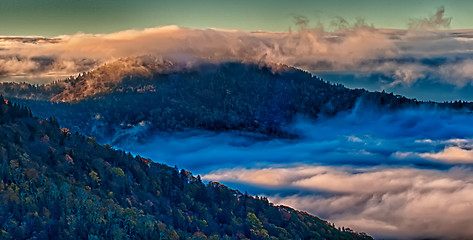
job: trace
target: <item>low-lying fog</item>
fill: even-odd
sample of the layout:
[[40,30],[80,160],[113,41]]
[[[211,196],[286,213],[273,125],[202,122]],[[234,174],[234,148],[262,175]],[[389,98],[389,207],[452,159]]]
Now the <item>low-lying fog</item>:
[[187,169],[202,176],[205,181],[218,181],[254,195],[266,195],[271,201],[306,211],[333,222],[339,226],[347,226],[359,231],[364,231],[377,237],[410,238],[416,237],[459,238],[473,235],[471,214],[473,210],[473,144],[473,114],[443,110],[410,109],[383,113],[364,109],[356,109],[351,112],[340,114],[334,118],[310,121],[301,117],[287,130],[300,134],[298,139],[268,139],[237,133],[220,133],[196,131],[174,134],[160,134],[143,144],[123,143],[123,148],[157,161]]

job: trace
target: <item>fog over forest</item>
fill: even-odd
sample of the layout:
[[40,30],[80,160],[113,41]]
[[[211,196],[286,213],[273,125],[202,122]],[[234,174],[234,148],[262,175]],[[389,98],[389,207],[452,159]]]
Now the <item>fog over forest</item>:
[[331,119],[308,120],[301,117],[289,129],[301,135],[299,139],[263,139],[238,132],[220,133],[197,131],[173,134],[159,134],[142,145],[125,142],[122,146],[134,153],[186,169],[202,175],[204,180],[221,182],[253,194],[268,196],[270,200],[280,204],[285,204],[320,216],[342,226],[352,226],[358,230],[367,232],[377,237],[407,238],[420,237],[441,237],[448,236],[459,237],[471,235],[467,228],[473,223],[469,215],[473,208],[470,203],[473,199],[473,183],[471,163],[473,163],[473,139],[472,115],[445,110],[409,109],[387,112],[372,111],[366,106],[342,113]]

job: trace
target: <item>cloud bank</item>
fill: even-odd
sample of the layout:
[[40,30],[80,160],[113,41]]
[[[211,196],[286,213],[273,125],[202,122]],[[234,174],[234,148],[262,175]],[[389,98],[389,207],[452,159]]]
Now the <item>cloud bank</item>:
[[226,61],[230,60],[255,62],[266,61],[286,64],[317,73],[326,72],[336,72],[351,73],[364,78],[375,75],[379,76],[376,80],[377,89],[396,90],[400,87],[421,89],[436,83],[439,90],[444,84],[460,88],[471,85],[473,81],[473,30],[446,30],[452,18],[445,16],[445,9],[441,7],[429,17],[410,20],[408,30],[379,29],[360,19],[352,24],[339,17],[330,24],[332,31],[325,31],[326,27],[318,22],[314,28],[305,16],[295,16],[294,22],[299,30],[286,32],[247,32],[236,30],[212,29],[191,29],[174,26],[165,26],[139,30],[130,30],[107,34],[78,34],[62,36],[52,39],[34,37],[30,38],[16,38],[6,37],[0,38],[0,75],[4,80],[13,80],[17,77],[32,76],[32,79],[43,77],[55,80],[65,75],[72,75],[92,69],[103,63],[130,56],[153,55],[173,58],[178,61],[191,61],[197,59],[208,61]]
[[269,195],[269,199],[277,203],[288,205],[314,213],[329,219],[340,226],[349,226],[359,231],[365,231],[379,238],[405,239],[428,238],[448,239],[471,238],[473,231],[469,227],[473,222],[470,214],[473,209],[473,186],[472,169],[464,167],[455,167],[445,171],[408,168],[364,168],[326,167],[314,165],[306,165],[290,168],[236,169],[216,171],[204,177],[225,182],[243,182],[247,184],[270,188],[295,189],[297,193],[274,193]]
[[469,227],[473,222],[470,213],[473,209],[473,136],[472,115],[453,111],[421,109],[409,109],[387,112],[373,110],[367,106],[360,105],[352,111],[340,114],[330,119],[307,120],[302,117],[287,129],[300,135],[299,139],[289,140],[264,138],[239,132],[223,133],[196,131],[168,134],[158,134],[143,145],[124,141],[121,147],[154,160],[187,169],[202,176],[205,181],[218,181],[251,194],[265,195],[273,202],[290,206],[306,211],[343,226],[366,232],[380,238],[395,239],[431,238],[448,239],[471,238],[473,232]]

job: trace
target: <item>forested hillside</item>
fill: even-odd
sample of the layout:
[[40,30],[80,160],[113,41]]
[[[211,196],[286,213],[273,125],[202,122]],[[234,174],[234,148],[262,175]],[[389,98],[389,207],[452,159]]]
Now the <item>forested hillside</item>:
[[287,207],[272,205],[267,199],[248,195],[215,182],[203,183],[199,176],[194,176],[187,171],[152,162],[146,159],[115,150],[107,145],[99,145],[95,140],[59,127],[56,118],[42,119],[33,117],[29,108],[22,107],[0,98],[0,219],[0,239],[7,239],[371,239],[368,235],[356,233],[349,229],[337,230],[329,223],[307,214]]
[[309,73],[283,65],[239,63],[198,63],[188,66],[183,66],[173,62],[142,57],[144,58],[123,59],[117,62],[103,66],[91,72],[81,74],[77,77],[45,85],[37,86],[10,83],[0,85],[0,94],[31,107],[41,117],[56,116],[62,124],[73,130],[93,136],[102,141],[116,143],[121,139],[139,135],[145,135],[155,131],[170,131],[190,129],[202,129],[216,131],[236,130],[278,137],[294,137],[284,129],[299,115],[314,119],[323,116],[331,117],[342,111],[353,109],[356,105],[361,103],[382,109],[394,109],[417,106],[417,101],[390,94],[369,92],[360,89],[350,90],[341,85],[333,85]]

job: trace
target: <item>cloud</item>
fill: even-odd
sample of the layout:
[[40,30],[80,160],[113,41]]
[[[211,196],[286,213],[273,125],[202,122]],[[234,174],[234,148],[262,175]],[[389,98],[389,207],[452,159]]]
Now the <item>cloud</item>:
[[454,239],[472,237],[473,231],[469,227],[473,222],[470,213],[473,209],[473,185],[472,170],[468,168],[452,168],[446,171],[405,168],[364,168],[328,167],[308,165],[298,167],[251,169],[221,169],[204,176],[204,178],[226,182],[244,182],[248,184],[260,186],[269,186],[273,189],[279,187],[284,189],[293,188],[298,190],[298,194],[273,193],[269,199],[277,203],[292,206],[326,218],[340,226],[349,226],[358,231],[365,231],[378,237],[400,239],[427,238]]
[[280,164],[311,164],[315,162],[324,165],[338,165],[377,166],[381,165],[392,166],[427,166],[437,168],[443,168],[447,165],[457,163],[428,158],[424,154],[437,153],[450,146],[457,146],[467,150],[470,145],[470,140],[473,136],[472,115],[455,111],[420,109],[407,109],[395,111],[378,111],[360,103],[353,111],[342,113],[332,118],[320,118],[315,121],[301,117],[285,128],[285,130],[300,135],[298,139],[275,139],[259,140],[243,133],[218,133],[201,131],[177,132],[172,135],[158,134],[154,137],[142,140],[143,144],[137,144],[129,137],[117,141],[118,146],[160,161],[202,173],[207,173],[218,168],[232,168],[240,166],[252,167],[259,166],[274,166]]
[[446,17],[444,16],[445,12],[445,8],[442,6],[440,7],[439,7],[435,13],[427,18],[415,19],[410,20],[409,24],[408,24],[410,29],[421,30],[437,30],[445,28],[449,28],[452,18],[450,17]]
[[74,73],[76,73],[90,70],[90,69],[97,64],[91,59],[78,59],[76,58],[64,59],[48,56],[36,56],[28,58],[23,56],[16,56],[9,55],[5,56],[0,56],[0,80],[23,82],[24,81],[36,84],[40,84],[54,80],[64,79]]
[[427,159],[453,164],[473,164],[473,139],[450,139],[446,141],[436,142],[430,142],[431,145],[436,146],[434,145],[444,146],[444,148],[439,151],[428,152],[422,153],[410,153],[412,154],[416,154],[421,157]]
[[434,153],[423,153],[419,155],[424,158],[437,160],[445,162],[456,163],[473,163],[473,151],[454,146],[446,147],[446,148],[440,152]]
[[434,140],[428,139],[416,140],[415,143],[424,144],[431,147],[433,150],[429,151],[425,151],[415,152],[411,151],[407,152],[397,151],[393,156],[397,158],[402,159],[417,157],[423,158],[428,160],[441,162],[449,164],[473,164],[473,139],[469,138],[461,139],[454,138],[446,140]]
[[300,28],[300,29],[304,29],[308,27],[309,21],[309,19],[305,16],[300,15],[296,15],[295,17],[294,15],[294,24]]
[[222,133],[199,131],[179,132],[171,134],[157,134],[154,138],[142,139],[144,146],[128,139],[118,145],[123,148],[157,161],[187,169],[197,174],[201,174],[206,181],[218,181],[251,194],[261,194],[269,197],[271,201],[303,210],[329,220],[340,226],[350,227],[357,231],[365,231],[378,237],[398,238],[467,238],[473,236],[469,227],[473,222],[469,213],[473,210],[473,170],[468,158],[473,145],[473,115],[454,111],[423,109],[407,109],[395,111],[378,111],[360,103],[354,110],[327,119],[307,120],[302,117],[286,129],[300,135],[299,139],[263,139],[253,135],[238,132]]
[[472,84],[473,82],[473,59],[466,59],[464,60],[454,64],[447,64],[440,67],[440,71],[439,72],[442,77],[446,79],[451,79],[450,81],[456,85],[460,87],[462,87],[468,84]]
[[[285,32],[247,32],[236,30],[212,29],[192,29],[175,26],[164,26],[139,30],[129,30],[107,34],[79,34],[61,36],[51,39],[34,37],[14,38],[5,37],[0,39],[0,57],[6,58],[14,56],[21,60],[15,66],[3,71],[3,77],[19,75],[30,73],[56,76],[68,74],[72,75],[92,69],[103,63],[131,56],[151,55],[171,58],[181,61],[194,61],[198,59],[208,61],[245,61],[255,62],[264,61],[282,63],[302,68],[311,72],[332,71],[347,72],[352,71],[367,75],[378,73],[393,79],[385,88],[398,86],[411,87],[423,79],[436,77],[439,81],[461,87],[471,83],[471,61],[473,61],[473,42],[471,38],[471,31],[439,31],[439,27],[447,25],[449,18],[444,17],[444,9],[440,8],[434,16],[414,21],[418,26],[440,26],[428,31],[416,29],[406,30],[396,30],[378,29],[360,18],[352,24],[339,16],[331,24],[333,31],[325,31],[323,25],[319,23],[313,28],[306,17],[297,15],[293,19],[300,30]],[[34,61],[35,58],[49,58],[54,62],[49,66]]]
[[13,56],[9,56],[11,57],[6,57],[0,58],[0,75],[4,75],[10,73],[22,74],[26,74],[33,71],[38,68],[38,64],[28,59],[21,59],[17,57]]

